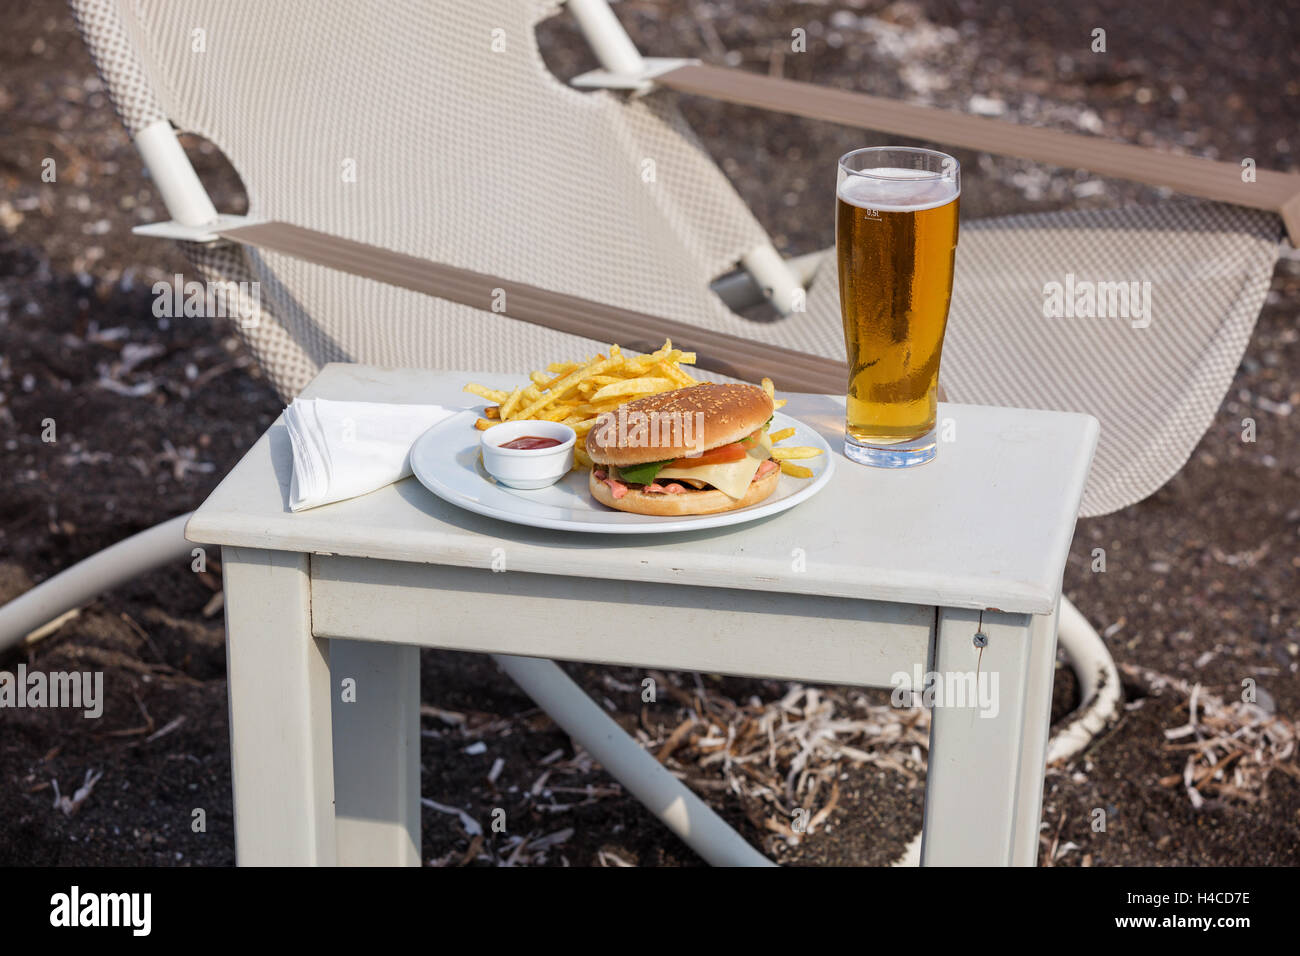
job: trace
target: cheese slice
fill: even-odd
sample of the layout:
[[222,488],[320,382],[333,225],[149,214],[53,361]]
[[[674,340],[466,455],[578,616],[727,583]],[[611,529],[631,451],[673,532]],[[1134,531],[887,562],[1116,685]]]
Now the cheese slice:
[[749,448],[745,457],[739,461],[721,464],[689,467],[665,467],[658,472],[655,480],[661,483],[666,479],[683,478],[702,480],[735,499],[743,498],[760,465],[771,456],[771,444],[764,432],[759,442]]

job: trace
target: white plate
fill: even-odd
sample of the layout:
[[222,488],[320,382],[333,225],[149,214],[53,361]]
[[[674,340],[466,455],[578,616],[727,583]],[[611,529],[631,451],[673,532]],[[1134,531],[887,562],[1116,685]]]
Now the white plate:
[[776,491],[764,501],[740,510],[705,515],[674,517],[639,515],[610,509],[593,499],[588,488],[588,470],[579,468],[548,488],[528,491],[512,489],[495,482],[483,469],[479,457],[479,431],[473,426],[478,412],[469,409],[438,424],[419,438],[411,450],[411,465],[416,478],[433,493],[450,503],[485,516],[528,526],[595,533],[659,533],[712,528],[747,522],[785,511],[817,493],[828,482],[834,467],[830,446],[815,430],[779,412],[773,415],[772,431],[794,426],[795,435],[777,445],[803,445],[821,448],[824,454],[797,463],[812,468],[813,478],[801,479],[781,474]]

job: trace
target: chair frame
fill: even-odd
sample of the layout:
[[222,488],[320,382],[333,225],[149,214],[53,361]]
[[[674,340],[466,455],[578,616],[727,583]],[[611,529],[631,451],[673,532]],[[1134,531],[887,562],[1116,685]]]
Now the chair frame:
[[[70,609],[85,605],[95,596],[148,571],[192,557],[193,545],[182,537],[187,515],[180,515],[90,557],[0,608],[0,651],[16,643]],[[626,769],[621,778],[633,793],[679,791],[686,812],[660,819],[712,863],[738,865],[772,865],[625,734],[610,735],[608,726],[594,719],[574,722],[570,729],[576,741],[594,752],[605,751]],[[256,224],[249,218],[219,214],[183,149],[169,121],[160,118],[137,130],[132,138],[170,216],[170,221],[135,228],[139,234],[182,241],[214,242],[220,229]],[[1094,734],[1114,718],[1120,699],[1118,675],[1101,639],[1077,610],[1062,596],[1059,643],[1086,684],[1085,706],[1051,743],[1048,762],[1066,759],[1081,751]],[[602,67],[603,75],[587,74],[574,85],[629,90],[635,95],[652,89],[656,77],[691,61],[643,58],[605,0],[568,0],[568,7]],[[742,308],[766,299],[784,314],[792,310],[796,293],[810,280],[820,259],[820,253],[784,260],[768,237],[742,257],[740,270],[715,282],[714,289],[731,308]],[[603,715],[553,662],[498,656],[498,662],[546,711]],[[919,841],[914,840],[900,864],[916,865]]]

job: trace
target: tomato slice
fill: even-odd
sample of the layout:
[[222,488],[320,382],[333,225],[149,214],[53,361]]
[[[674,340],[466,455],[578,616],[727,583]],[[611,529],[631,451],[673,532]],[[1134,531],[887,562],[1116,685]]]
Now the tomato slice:
[[667,467],[683,468],[730,463],[742,460],[747,455],[749,448],[753,447],[761,432],[761,428],[740,441],[721,446],[710,450],[696,457],[679,458],[670,462]]

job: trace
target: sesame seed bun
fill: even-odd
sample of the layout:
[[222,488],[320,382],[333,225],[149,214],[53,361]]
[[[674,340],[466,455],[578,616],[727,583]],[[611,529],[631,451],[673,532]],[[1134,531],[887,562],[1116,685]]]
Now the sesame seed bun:
[[[753,385],[705,383],[634,400],[600,421],[588,431],[585,448],[595,463],[625,466],[684,457],[738,441],[762,426],[773,415],[773,402],[762,388]],[[690,419],[691,433],[680,427],[647,428],[638,436],[633,419],[619,429],[619,417],[639,413],[657,413],[659,422]],[[703,425],[700,432],[693,431],[697,421]],[[703,512],[668,512],[686,514]]]
[[745,496],[737,501],[718,489],[709,488],[698,490],[691,489],[678,493],[648,493],[637,487],[630,487],[621,498],[615,499],[608,485],[595,477],[594,469],[589,478],[589,490],[596,499],[607,506],[618,510],[641,514],[660,516],[678,516],[708,514],[741,509],[758,503],[769,497],[777,488],[781,472],[779,468],[751,482]]

